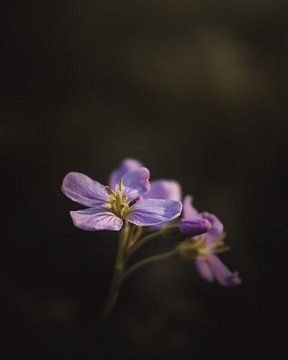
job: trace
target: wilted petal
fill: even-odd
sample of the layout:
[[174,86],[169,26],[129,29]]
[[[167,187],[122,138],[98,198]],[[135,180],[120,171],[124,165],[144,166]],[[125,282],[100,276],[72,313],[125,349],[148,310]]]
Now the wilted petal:
[[112,213],[107,211],[102,208],[89,208],[91,209],[86,209],[78,211],[70,211],[71,217],[75,226],[83,230],[93,231],[102,230],[106,230],[119,231],[123,225],[123,221]]
[[228,269],[216,255],[210,254],[207,260],[215,277],[217,280],[222,286],[231,287],[241,284],[241,280],[239,277],[237,272],[233,273]]
[[[123,176],[122,181],[123,179],[123,185],[124,189],[123,193],[128,196],[129,201],[132,201],[138,198],[139,196],[144,194],[150,190],[150,184],[149,179],[150,173],[148,169],[143,167],[142,167],[138,169],[127,173]],[[120,185],[116,185],[116,191],[118,191]]]
[[69,172],[65,177],[62,184],[62,192],[68,197],[74,201],[81,204],[86,206],[93,207],[98,206],[104,203],[108,199],[108,195],[105,186],[93,180],[87,176],[81,173],[77,172]]
[[185,197],[183,203],[183,215],[185,220],[195,219],[195,218],[199,217],[199,214],[197,210],[192,206],[192,202],[193,200],[192,196],[188,195],[186,196]]
[[142,165],[139,161],[132,159],[125,159],[116,170],[113,171],[111,175],[109,180],[109,184],[112,190],[115,190],[117,184],[119,184],[120,179],[127,173],[131,171],[137,170],[138,168],[142,167]]
[[177,201],[170,200],[156,199],[146,199],[137,202],[131,207],[132,213],[129,217],[129,221],[134,224],[140,226],[150,226],[165,223],[170,221],[176,218],[180,215],[182,210],[182,206],[181,202]]
[[206,219],[198,218],[199,219],[191,220],[182,220],[179,224],[180,231],[185,235],[187,235],[191,236],[191,237],[200,235],[210,230],[211,226],[210,222]]
[[215,215],[207,213],[205,213],[201,214],[201,217],[207,220],[211,223],[211,228],[207,234],[205,235],[206,241],[207,246],[210,246],[214,244],[220,238],[223,233],[223,225],[220,221]]
[[197,257],[195,261],[195,265],[198,272],[201,277],[206,280],[210,282],[211,282],[214,280],[214,276],[212,271],[206,260],[200,257]]
[[144,198],[159,199],[163,199],[180,201],[182,196],[181,193],[181,188],[179,184],[175,181],[171,180],[159,180],[151,182],[151,187],[149,192],[145,194]]

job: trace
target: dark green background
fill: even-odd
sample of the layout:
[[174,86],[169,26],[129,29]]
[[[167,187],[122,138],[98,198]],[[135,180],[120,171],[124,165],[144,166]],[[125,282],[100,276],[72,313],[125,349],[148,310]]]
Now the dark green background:
[[[220,1],[187,0],[123,1],[64,0],[31,2],[13,0],[6,3],[1,11],[0,108],[1,205],[0,298],[3,311],[1,318],[1,359],[70,359],[179,359],[256,357],[277,352],[281,343],[279,329],[284,312],[281,306],[283,289],[287,282],[280,279],[285,270],[279,256],[285,244],[287,176],[287,117],[288,41],[287,2],[278,0]],[[239,270],[243,283],[239,288],[225,289],[216,284],[211,285],[198,278],[193,265],[175,260],[141,270],[124,287],[114,313],[99,333],[95,326],[110,284],[117,240],[117,233],[92,233],[80,231],[72,226],[67,210],[79,208],[60,193],[61,180],[69,170],[81,171],[105,184],[111,171],[126,157],[136,157],[151,169],[152,178],[176,178],[183,186],[183,193],[193,193],[197,208],[216,213],[224,223],[232,251],[222,257],[232,270]],[[147,247],[142,255],[164,250],[170,245],[160,240]]]

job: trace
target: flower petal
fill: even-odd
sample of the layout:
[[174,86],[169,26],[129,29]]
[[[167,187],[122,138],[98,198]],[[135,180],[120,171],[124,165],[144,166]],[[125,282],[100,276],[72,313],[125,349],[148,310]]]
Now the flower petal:
[[139,161],[132,159],[125,159],[125,160],[121,162],[120,166],[115,170],[112,173],[109,180],[109,184],[112,190],[115,190],[116,186],[119,182],[122,177],[127,173],[131,171],[137,170],[138,168],[142,167],[142,165]]
[[[150,184],[149,179],[150,173],[148,169],[143,167],[142,167],[138,169],[127,173],[123,176],[122,181],[123,179],[123,194],[128,196],[129,201],[132,201],[138,198],[139,196],[144,194],[150,190]],[[115,188],[117,192],[119,189],[119,184],[117,184]]]
[[180,215],[182,210],[182,206],[181,202],[172,200],[154,199],[146,199],[136,202],[131,208],[132,212],[128,220],[132,223],[139,226],[150,226],[165,223],[170,221],[176,218]]
[[216,255],[210,254],[207,259],[208,262],[214,275],[217,280],[222,286],[231,287],[239,285],[242,281],[239,277],[237,272],[233,273],[228,269]]
[[201,213],[202,218],[207,220],[210,222],[211,226],[211,228],[207,234],[205,234],[206,242],[207,246],[209,246],[214,245],[223,234],[223,229],[224,231],[223,225],[220,221],[215,215],[207,213],[203,213],[202,215]]
[[200,218],[193,220],[182,220],[179,224],[180,231],[185,235],[193,236],[197,236],[206,233],[210,230],[211,226],[211,224],[208,220]]
[[65,177],[62,184],[62,192],[68,197],[74,201],[83,205],[91,207],[98,206],[106,202],[108,198],[108,194],[105,187],[103,185],[83,174],[78,172],[69,172]]
[[195,265],[198,272],[201,277],[206,280],[210,282],[211,282],[214,280],[214,276],[212,271],[206,260],[201,257],[197,257],[195,261]]
[[102,230],[106,230],[119,231],[123,225],[123,221],[112,213],[102,208],[91,208],[78,211],[70,211],[71,217],[75,226],[83,230],[93,231]]
[[181,192],[181,188],[178,182],[171,180],[159,180],[151,182],[151,188],[149,192],[145,194],[144,198],[159,199],[163,199],[180,201],[182,197]]
[[189,220],[194,219],[199,216],[199,214],[197,210],[192,206],[192,202],[193,200],[192,196],[188,195],[186,196],[185,197],[183,203],[183,212],[184,218],[185,220]]

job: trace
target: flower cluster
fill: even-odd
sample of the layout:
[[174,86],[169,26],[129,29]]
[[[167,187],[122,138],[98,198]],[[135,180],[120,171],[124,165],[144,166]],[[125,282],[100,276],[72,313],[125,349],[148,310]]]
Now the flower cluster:
[[[216,254],[225,251],[229,248],[224,245],[224,231],[222,223],[215,215],[205,212],[200,214],[192,205],[192,197],[187,195],[182,199],[182,193],[180,184],[173,180],[163,180],[149,181],[150,171],[138,161],[133,159],[125,159],[117,169],[113,171],[109,179],[109,185],[105,186],[83,174],[78,172],[71,172],[66,175],[63,181],[62,190],[65,195],[74,201],[86,207],[85,209],[69,212],[75,226],[81,229],[90,231],[105,230],[120,231],[119,251],[116,263],[114,280],[118,279],[118,288],[126,277],[139,268],[147,264],[165,259],[176,255],[186,261],[194,261],[197,271],[202,278],[210,282],[215,280],[222,285],[229,287],[239,285],[241,281],[237,273],[233,273],[224,265]],[[126,260],[139,248],[147,242],[168,233],[172,237],[182,238],[179,244],[170,252],[145,259],[125,271]],[[113,303],[108,304],[109,312]],[[115,283],[112,287],[115,294]]]
[[195,265],[201,277],[210,282],[212,282],[215,278],[222,286],[235,286],[240,284],[241,280],[237,273],[232,273],[221,261],[215,254],[229,250],[228,246],[224,246],[224,239],[225,237],[223,225],[215,215],[205,212],[200,214],[192,205],[192,196],[186,196],[183,203],[183,219],[179,225],[183,232],[189,231],[189,222],[194,219],[198,219],[201,220],[207,224],[207,231],[201,235],[183,241],[179,248],[182,255],[183,259],[195,259]]

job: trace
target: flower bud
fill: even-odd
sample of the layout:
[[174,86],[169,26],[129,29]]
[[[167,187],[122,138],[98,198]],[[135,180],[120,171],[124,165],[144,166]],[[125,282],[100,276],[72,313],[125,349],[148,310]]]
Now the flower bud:
[[191,220],[182,220],[179,224],[180,231],[185,235],[191,236],[192,237],[200,235],[207,232],[211,229],[211,223],[207,220],[203,218],[197,218],[199,219]]

